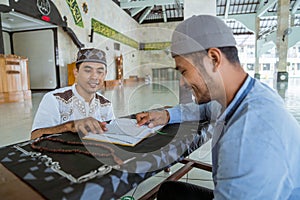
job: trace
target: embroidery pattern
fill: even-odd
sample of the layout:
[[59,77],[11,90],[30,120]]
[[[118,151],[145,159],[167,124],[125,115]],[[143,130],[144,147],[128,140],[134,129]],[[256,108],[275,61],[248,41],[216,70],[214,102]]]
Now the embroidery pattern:
[[90,116],[102,121],[107,121],[108,114],[108,110],[111,106],[111,102],[102,96],[97,94],[96,93],[95,97],[87,108],[85,107],[87,106],[85,102],[73,94],[73,93],[71,89],[64,92],[58,93],[53,94],[58,102],[59,106],[59,110],[61,118],[61,123],[66,122],[71,120],[84,118]]

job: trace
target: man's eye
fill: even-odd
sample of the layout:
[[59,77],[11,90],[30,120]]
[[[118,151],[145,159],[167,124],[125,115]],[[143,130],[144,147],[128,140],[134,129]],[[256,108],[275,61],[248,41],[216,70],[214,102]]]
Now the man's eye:
[[90,70],[83,70],[87,73],[90,73],[92,71]]

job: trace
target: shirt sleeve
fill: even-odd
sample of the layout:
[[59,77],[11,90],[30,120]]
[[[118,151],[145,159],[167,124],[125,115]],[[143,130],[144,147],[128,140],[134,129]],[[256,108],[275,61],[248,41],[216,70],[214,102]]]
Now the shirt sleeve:
[[60,117],[59,107],[58,103],[55,98],[51,93],[46,93],[48,94],[45,94],[40,103],[34,119],[32,127],[32,131],[42,128],[50,127],[55,126],[61,123]]
[[169,123],[179,123],[184,121],[188,121],[205,120],[206,118],[206,104],[200,105],[193,103],[190,103],[186,104],[180,104],[172,108],[166,110],[168,111],[170,116],[170,120]]

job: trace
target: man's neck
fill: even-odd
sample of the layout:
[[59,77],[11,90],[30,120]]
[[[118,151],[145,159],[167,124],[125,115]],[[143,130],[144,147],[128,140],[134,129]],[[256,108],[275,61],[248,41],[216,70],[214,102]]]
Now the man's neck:
[[226,89],[225,87],[226,93],[226,98],[227,96],[226,103],[226,108],[230,104],[244,83],[247,78],[248,74],[244,72],[240,72],[240,73],[235,74],[230,81],[229,80]]
[[75,88],[76,90],[79,95],[83,98],[85,102],[90,103],[91,103],[92,99],[95,97],[95,93],[91,94],[87,93],[80,89],[80,86],[79,88],[77,84],[76,83]]

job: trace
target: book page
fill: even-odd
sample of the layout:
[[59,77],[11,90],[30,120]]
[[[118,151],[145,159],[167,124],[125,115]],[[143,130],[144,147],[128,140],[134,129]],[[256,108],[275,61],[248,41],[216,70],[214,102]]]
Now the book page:
[[96,134],[90,133],[83,138],[83,139],[87,139],[100,141],[113,143],[130,146],[134,146],[135,145],[143,139],[154,133],[158,130],[162,128],[164,126],[157,126],[153,128],[149,128],[149,127],[145,125],[141,126],[137,126],[136,119],[120,118],[113,120],[108,124],[106,126],[108,130],[106,131],[102,134]]
[[[103,134],[124,134],[126,135],[138,137],[143,131],[145,131],[149,130],[149,132],[152,132],[152,130],[146,126],[137,126],[137,122],[136,119],[132,119],[121,118],[113,120],[112,119],[111,123],[106,126],[108,130]],[[155,132],[154,130],[153,132]]]

